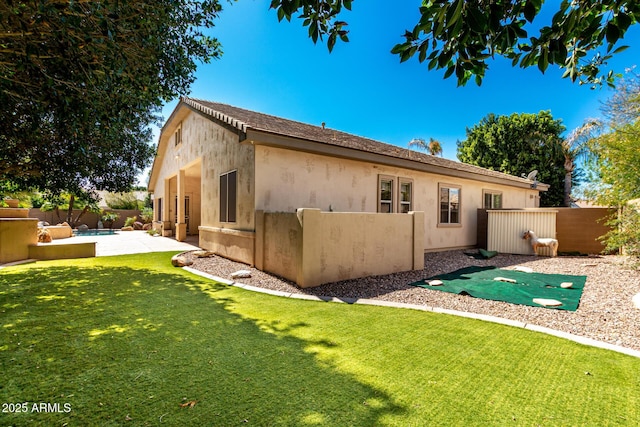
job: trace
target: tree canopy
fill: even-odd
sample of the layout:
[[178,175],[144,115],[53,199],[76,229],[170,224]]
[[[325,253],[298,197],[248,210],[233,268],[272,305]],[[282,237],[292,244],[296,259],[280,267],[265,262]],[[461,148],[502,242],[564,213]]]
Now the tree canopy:
[[537,180],[550,185],[550,190],[541,194],[541,206],[563,206],[564,188],[563,182],[565,174],[562,141],[560,136],[565,129],[560,120],[554,120],[549,111],[542,111],[536,114],[516,113],[506,116],[488,115],[471,128],[467,128],[465,141],[458,141],[457,156],[460,161],[517,176],[525,175],[534,170],[538,170]]
[[158,120],[157,114],[162,104],[188,91],[197,63],[219,56],[221,52],[217,41],[203,34],[202,29],[211,26],[221,7],[216,0],[162,0],[127,2],[107,0],[102,2],[84,1],[24,1],[0,3],[0,142],[0,180],[10,181],[22,188],[39,187],[57,193],[68,191],[75,193],[88,189],[127,191],[141,170],[148,165],[153,155],[150,126]]
[[[616,75],[611,71],[606,71],[606,62],[615,54],[627,48],[619,45],[629,27],[640,20],[640,3],[632,0],[608,0],[590,1],[584,0],[562,1],[550,22],[539,22],[544,0],[520,0],[516,1],[496,0],[425,0],[419,8],[420,18],[413,28],[405,31],[404,40],[391,49],[403,62],[417,54],[419,62],[426,62],[428,69],[443,69],[445,78],[455,75],[459,85],[464,85],[472,78],[480,85],[488,67],[488,60],[497,56],[509,58],[514,66],[537,67],[544,73],[551,64],[565,70],[564,75],[574,81],[598,85],[605,83],[612,84]],[[352,0],[271,0],[271,7],[277,10],[279,20],[289,19],[298,12],[314,43],[326,36],[328,48],[332,50],[337,40],[348,41],[347,23],[340,17],[343,9],[351,10]]]
[[583,126],[572,133],[571,138],[588,147],[590,155],[588,159],[589,185],[584,192],[586,197],[601,205],[621,208],[608,218],[607,225],[611,226],[611,230],[603,237],[607,250],[615,251],[622,248],[626,254],[640,258],[640,74],[631,74],[618,83],[615,93],[602,106],[603,119],[589,119]]
[[590,169],[592,186],[587,195],[593,198],[600,204],[611,206],[621,206],[631,200],[640,198],[640,75],[632,75],[620,81],[614,95],[604,102],[602,107],[603,119],[596,120],[592,119],[587,121],[577,132],[578,136],[584,139],[589,148],[591,155]]

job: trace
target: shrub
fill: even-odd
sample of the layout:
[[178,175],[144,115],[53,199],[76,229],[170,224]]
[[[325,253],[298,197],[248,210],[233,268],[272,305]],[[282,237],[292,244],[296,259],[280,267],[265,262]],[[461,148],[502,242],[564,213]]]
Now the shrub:
[[102,222],[105,227],[112,228],[113,224],[120,216],[118,213],[114,212],[102,212],[101,219]]
[[105,195],[105,201],[108,207],[112,209],[129,210],[135,210],[139,208],[139,204],[137,199],[133,193],[129,192],[130,193],[109,193]]
[[46,202],[44,198],[41,194],[37,193],[32,193],[30,196],[31,207],[36,208],[41,208],[45,203]]
[[143,203],[144,207],[151,208],[153,208],[153,202],[151,198],[151,193],[147,193],[147,195],[146,195]]
[[136,222],[137,218],[137,216],[132,216],[134,217],[127,217],[124,224],[124,227],[132,227],[134,222]]
[[606,223],[614,228],[602,238],[606,243],[606,251],[613,252],[619,251],[626,255],[636,258],[640,258],[640,208],[632,204],[628,204]]
[[146,223],[151,223],[153,220],[153,209],[149,208],[150,207],[145,207],[141,212],[140,216],[143,222]]

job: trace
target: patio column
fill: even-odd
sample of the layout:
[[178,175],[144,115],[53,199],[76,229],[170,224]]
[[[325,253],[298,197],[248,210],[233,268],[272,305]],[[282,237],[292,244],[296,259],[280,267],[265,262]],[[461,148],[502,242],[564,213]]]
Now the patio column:
[[178,173],[177,178],[177,212],[176,235],[176,241],[184,241],[186,238],[186,226],[184,205],[185,203],[185,183],[186,179],[185,174],[185,170],[181,169]]
[[162,212],[161,216],[162,220],[162,224],[163,236],[170,236],[172,228],[171,227],[170,211],[171,195],[170,189],[171,179],[164,179],[164,187],[162,199]]

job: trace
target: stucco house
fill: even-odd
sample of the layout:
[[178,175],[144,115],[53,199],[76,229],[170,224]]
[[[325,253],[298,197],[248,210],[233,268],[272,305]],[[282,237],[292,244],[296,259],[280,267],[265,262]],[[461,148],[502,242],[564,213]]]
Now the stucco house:
[[198,234],[200,246],[228,257],[253,265],[262,249],[255,246],[264,211],[294,213],[301,208],[311,208],[326,212],[401,214],[421,212],[420,236],[421,254],[428,251],[476,246],[477,208],[533,208],[539,206],[539,193],[548,189],[548,185],[442,158],[330,129],[324,125],[314,126],[218,103],[183,97],[161,130],[156,156],[149,179],[149,191],[154,194],[154,213],[156,222],[166,234],[174,234],[179,241],[192,234]]

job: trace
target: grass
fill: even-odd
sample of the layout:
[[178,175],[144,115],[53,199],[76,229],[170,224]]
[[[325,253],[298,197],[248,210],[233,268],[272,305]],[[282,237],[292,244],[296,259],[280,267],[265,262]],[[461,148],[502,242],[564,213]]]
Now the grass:
[[[171,267],[168,253],[44,262],[0,270],[0,368],[0,402],[7,411],[10,404],[28,402],[26,413],[0,413],[0,425],[139,426],[151,425],[359,426],[486,425],[640,425],[640,359],[517,328],[429,312],[286,299],[228,287]],[[57,413],[33,411],[33,404],[48,403]]]

